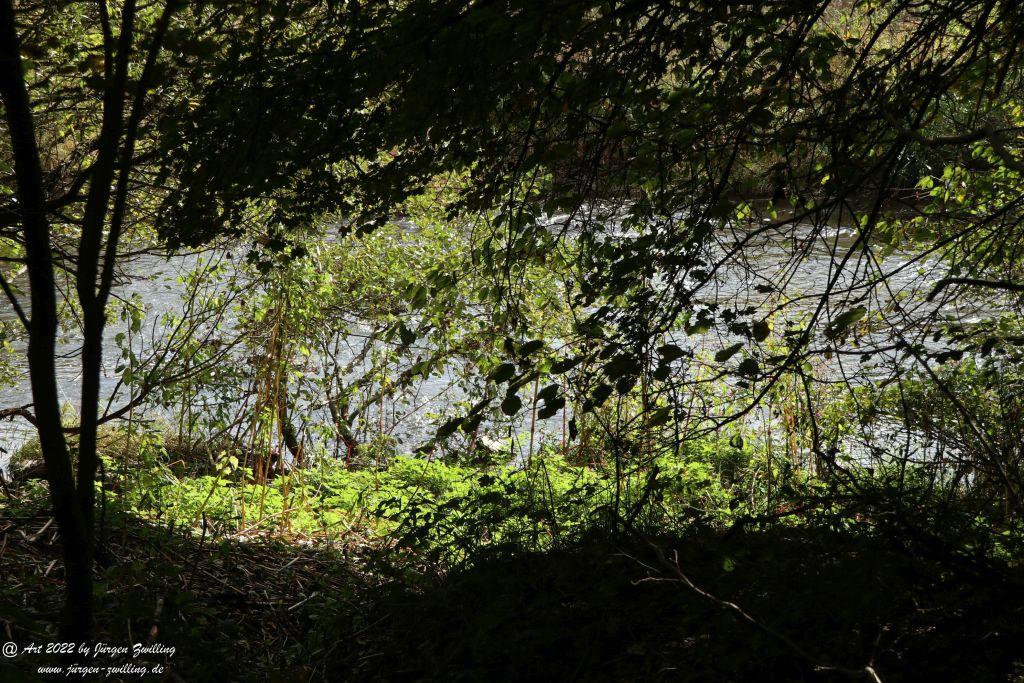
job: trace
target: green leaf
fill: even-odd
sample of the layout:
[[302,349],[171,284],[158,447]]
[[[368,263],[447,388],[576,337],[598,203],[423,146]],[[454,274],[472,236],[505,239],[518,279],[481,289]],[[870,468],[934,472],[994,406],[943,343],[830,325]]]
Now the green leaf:
[[554,415],[565,406],[566,402],[565,398],[561,396],[556,396],[556,397],[546,400],[544,406],[538,411],[537,415],[538,419],[546,419],[551,417]]
[[522,406],[522,400],[517,394],[512,393],[507,395],[501,404],[501,412],[507,416],[512,416],[518,413]]
[[519,348],[519,354],[524,357],[535,353],[544,347],[544,341],[540,339],[536,339],[525,343]]
[[826,331],[826,336],[832,340],[840,336],[853,324],[860,320],[866,315],[867,309],[863,306],[858,306],[843,313],[834,320],[828,327]]
[[558,384],[551,384],[546,386],[538,392],[537,396],[538,400],[542,400],[547,401],[552,399],[557,396],[560,388]]
[[715,361],[720,362],[724,362],[730,359],[734,355],[743,347],[743,343],[739,342],[717,352],[714,357]]
[[746,358],[738,365],[737,369],[740,374],[748,376],[756,376],[759,371],[759,365],[755,359],[751,358]]
[[562,374],[570,370],[580,363],[581,359],[577,358],[572,358],[570,359],[564,359],[556,361],[551,365],[550,372],[552,374]]
[[609,398],[613,391],[612,386],[606,383],[602,383],[595,388],[591,393],[588,403],[593,407],[603,405],[605,401]]
[[400,324],[398,331],[400,339],[403,346],[408,346],[415,342],[417,338],[416,333],[409,329],[404,322]]
[[624,376],[635,375],[640,369],[640,361],[633,356],[628,354],[621,354],[614,357],[607,363],[603,367],[604,372],[610,380],[616,380]]
[[671,344],[667,344],[658,348],[657,352],[661,357],[663,363],[669,363],[687,354],[677,345]]
[[407,288],[406,297],[414,308],[421,308],[426,304],[428,293],[427,289],[422,285],[414,283]]
[[514,364],[506,362],[500,365],[489,373],[488,379],[496,383],[503,383],[508,381],[515,375],[516,367]]
[[686,334],[691,336],[705,333],[710,330],[713,324],[713,321],[707,318],[700,318],[693,324],[688,324],[684,326]]
[[656,410],[652,413],[650,418],[648,421],[648,427],[657,427],[665,424],[670,420],[672,413],[671,407],[664,407]]

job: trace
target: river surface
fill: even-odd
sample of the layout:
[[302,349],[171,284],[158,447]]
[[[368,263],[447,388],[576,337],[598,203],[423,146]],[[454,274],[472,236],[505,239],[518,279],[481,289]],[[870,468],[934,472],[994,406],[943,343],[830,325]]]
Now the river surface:
[[[862,301],[871,309],[905,297],[918,300],[943,275],[932,261],[913,261],[906,254],[895,254],[876,262],[863,252],[848,261],[839,273],[838,262],[855,242],[855,232],[838,226],[818,231],[809,226],[790,229],[787,233],[761,235],[720,271],[715,281],[700,291],[701,299],[760,305],[765,296],[755,293],[754,285],[771,281],[793,300],[788,311],[807,312],[818,303],[812,295],[821,293],[830,282],[838,293],[853,288],[845,298]],[[125,268],[131,277],[114,289],[116,297],[138,297],[145,306],[147,322],[136,335],[136,343],[145,345],[147,330],[154,336],[159,335],[158,325],[152,325],[164,313],[182,310],[182,279],[203,259],[221,257],[209,254],[165,257],[151,255],[139,257]],[[402,448],[411,449],[429,437],[435,425],[430,414],[438,414],[453,397],[449,389],[453,377],[446,375],[431,377],[419,387],[417,409],[399,420],[394,435]],[[59,344],[57,368],[60,395],[71,411],[77,406],[80,387],[80,365],[76,353],[79,341],[69,335]],[[114,340],[116,335],[127,332],[128,324],[118,319],[107,327],[104,348],[104,372],[101,389],[105,401],[116,407],[126,397],[113,394],[118,387],[118,365],[122,355]],[[24,370],[24,342],[16,342],[14,362],[23,374],[13,387],[0,389],[0,408],[28,405],[33,400]],[[17,419],[0,423],[0,467],[34,433],[28,424]],[[885,372],[886,363],[894,362],[881,354],[870,367],[861,363],[855,368],[838,368],[843,374]],[[953,302],[947,314],[980,319],[987,313],[975,306]],[[930,313],[922,304],[917,309],[897,308],[903,323],[899,330],[913,330],[914,317]],[[737,230],[734,234],[724,233],[714,251],[725,254],[746,233]],[[880,272],[889,274],[883,287],[855,287]],[[5,298],[0,300],[0,320],[16,322],[16,317]],[[881,346],[893,337],[883,330],[876,342]],[[558,416],[548,421],[548,426],[563,424]],[[727,336],[711,343],[729,343]],[[26,289],[23,276],[15,283]]]

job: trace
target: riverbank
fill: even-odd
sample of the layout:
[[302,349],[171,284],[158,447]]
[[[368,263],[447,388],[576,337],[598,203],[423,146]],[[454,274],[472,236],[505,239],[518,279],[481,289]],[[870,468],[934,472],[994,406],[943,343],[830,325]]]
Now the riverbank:
[[[717,451],[706,443],[677,461],[623,476],[615,499],[614,468],[568,463],[555,452],[537,458],[529,468],[480,463],[473,466],[405,459],[377,468],[351,469],[336,461],[259,483],[243,472],[210,474],[169,462],[120,468],[107,453],[98,583],[97,644],[154,646],[137,656],[102,655],[106,666],[162,667],[159,681],[579,680],[871,680],[1024,680],[1024,578],[1014,534],[992,543],[988,524],[911,488],[893,492],[881,476],[860,481],[861,504],[847,510],[841,491],[824,492],[797,476],[778,474],[771,509],[754,510],[743,498],[760,473],[757,455],[734,444]],[[35,680],[40,666],[65,666],[55,657],[23,651],[29,643],[56,642],[63,586],[59,541],[43,483],[28,479],[0,494],[0,557],[8,579],[0,590],[0,625],[22,653],[0,664],[3,680]],[[117,673],[106,680],[136,680]],[[608,514],[617,501],[624,514]]]
[[[422,680],[868,680],[868,666],[884,681],[945,680],[1022,680],[1024,665],[1018,645],[1024,635],[1020,572],[991,574],[961,566],[925,543],[873,535],[865,527],[838,532],[822,528],[699,530],[656,538],[660,555],[640,537],[592,535],[542,551],[494,551],[447,572],[423,562],[422,556],[350,538],[344,544],[271,536],[212,541],[172,528],[115,516],[98,574],[103,606],[97,643],[161,645],[140,656],[103,656],[106,665],[163,666],[159,680],[189,681]],[[57,641],[51,618],[61,601],[62,573],[55,533],[42,507],[21,498],[15,515],[7,498],[0,521],[6,580],[0,607],[7,639],[20,644]],[[55,656],[23,654],[0,664],[3,680],[33,680],[38,667],[57,664]],[[680,577],[692,580],[706,595],[695,593]]]

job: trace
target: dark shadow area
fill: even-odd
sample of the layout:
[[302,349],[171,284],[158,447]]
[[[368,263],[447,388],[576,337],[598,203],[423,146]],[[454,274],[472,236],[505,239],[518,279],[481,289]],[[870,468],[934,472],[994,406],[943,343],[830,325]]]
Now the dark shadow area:
[[[644,541],[623,540],[613,546],[598,539],[550,552],[491,558],[451,575],[421,592],[395,585],[373,605],[366,622],[343,635],[329,677],[365,680],[627,680],[760,681],[855,680],[851,675],[818,670],[777,639],[679,583]],[[732,601],[766,627],[790,638],[823,665],[857,668],[872,664],[883,681],[994,681],[1019,679],[1024,673],[1024,620],[1020,575],[952,567],[949,559],[916,547],[823,531],[785,529],[725,536],[697,533],[658,541],[678,553],[679,567],[699,586],[723,600]]]
[[[215,542],[118,513],[108,520],[107,549],[96,577],[105,608],[97,620],[98,643],[159,643],[176,651],[123,660],[166,665],[166,681],[626,681],[822,681],[871,680],[863,667],[872,666],[881,681],[1012,681],[1024,678],[1024,576],[1018,568],[934,542],[925,534],[886,534],[862,525],[841,531],[818,526],[734,527],[731,532],[695,529],[650,540],[638,535],[592,535],[539,552],[493,546],[477,553],[465,566],[441,574],[415,554],[355,537],[347,544],[286,543],[256,537]],[[21,643],[55,641],[64,572],[49,518],[23,509],[0,519],[0,544],[6,579],[0,595],[0,626],[9,640]],[[0,662],[0,681],[40,680],[36,668],[56,658],[22,656]],[[717,600],[702,596],[681,581],[676,568]],[[757,623],[746,621],[722,601],[732,602]],[[104,680],[136,680],[114,674]]]

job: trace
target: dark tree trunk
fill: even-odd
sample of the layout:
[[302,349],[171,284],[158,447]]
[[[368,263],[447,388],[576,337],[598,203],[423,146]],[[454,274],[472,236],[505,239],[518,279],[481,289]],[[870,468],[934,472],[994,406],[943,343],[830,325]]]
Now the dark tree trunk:
[[0,87],[14,155],[18,202],[24,235],[32,305],[29,333],[28,358],[36,423],[50,487],[53,506],[64,548],[67,586],[66,637],[77,642],[89,639],[92,617],[92,568],[95,551],[95,484],[98,465],[97,438],[103,331],[119,240],[123,229],[135,144],[144,109],[143,103],[171,17],[180,3],[167,1],[155,27],[134,95],[130,116],[125,122],[130,57],[135,36],[136,0],[126,0],[121,7],[120,31],[114,43],[105,1],[98,6],[104,31],[104,72],[103,117],[82,220],[77,260],[76,286],[83,322],[82,377],[77,482],[73,473],[70,452],[61,421],[55,369],[55,345],[58,326],[56,288],[43,180],[30,103],[22,69],[13,0],[0,0]]
[[42,454],[45,461],[53,509],[61,535],[67,583],[65,628],[64,638],[77,641],[87,638],[91,627],[92,578],[91,573],[92,540],[76,494],[70,455],[62,424],[55,363],[55,348],[58,322],[56,292],[48,221],[46,215],[42,173],[29,100],[24,80],[12,0],[0,0],[0,96],[3,100],[14,160],[18,199],[24,236],[31,301],[31,317],[29,323],[28,361],[35,416]]
[[[115,53],[108,40],[106,45],[105,74],[106,83],[103,100],[103,116],[95,162],[92,169],[89,190],[84,211],[78,253],[76,288],[82,311],[83,341],[81,360],[82,376],[80,407],[81,421],[78,442],[78,501],[85,523],[87,537],[88,561],[91,567],[93,553],[95,520],[95,483],[98,464],[97,441],[100,380],[102,369],[102,337],[105,324],[105,309],[110,286],[105,270],[101,279],[101,262],[105,262],[104,253],[104,236],[118,152],[125,127],[124,116],[129,57],[134,36],[135,1],[127,0],[123,6],[119,33]],[[110,223],[107,251],[115,250],[121,227],[120,220]],[[121,174],[125,178],[131,162],[130,144],[126,142]],[[100,11],[105,14],[107,6],[103,3]],[[119,179],[118,189],[124,185]]]

